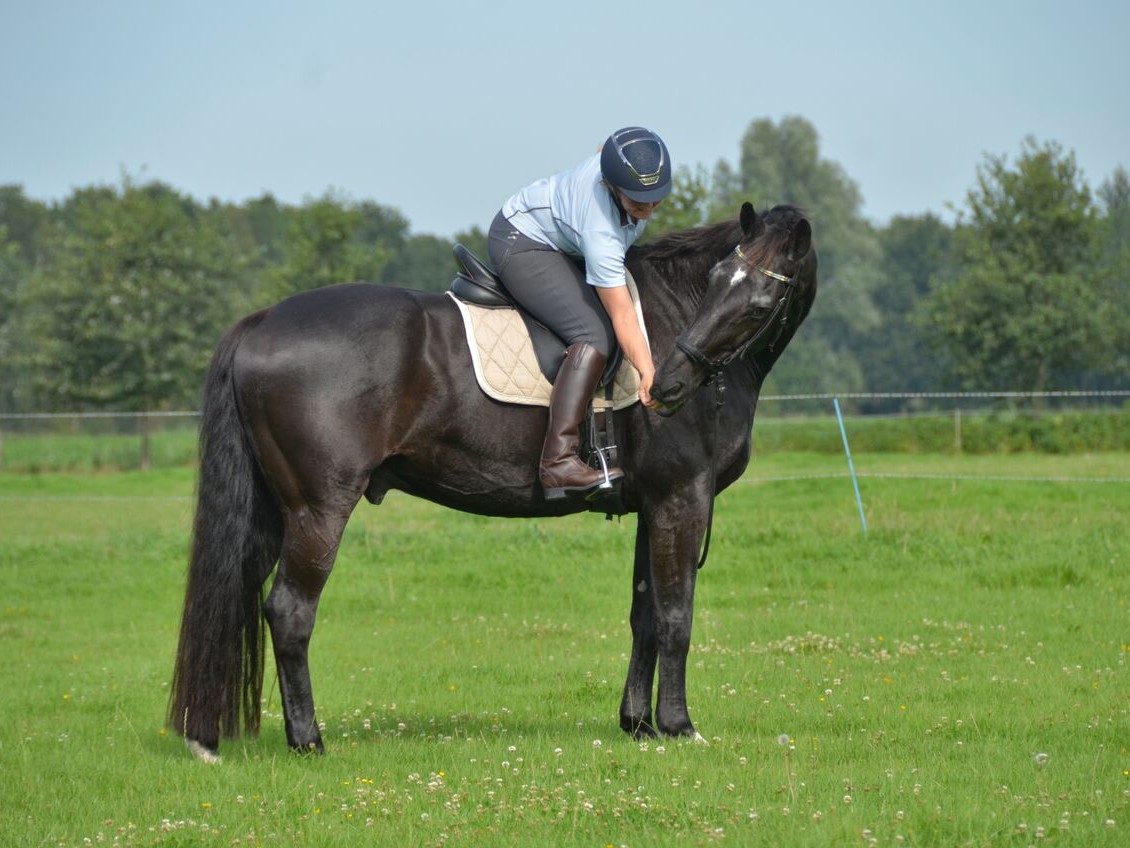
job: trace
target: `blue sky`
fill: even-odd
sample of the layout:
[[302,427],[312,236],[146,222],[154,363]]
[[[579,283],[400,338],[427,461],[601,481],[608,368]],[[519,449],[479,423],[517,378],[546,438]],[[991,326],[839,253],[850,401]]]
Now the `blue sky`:
[[946,2],[686,2],[466,2],[325,0],[320,3],[196,0],[192,4],[131,0],[0,0],[0,183],[19,183],[36,200],[62,200],[75,187],[155,178],[197,198],[240,202],[267,192],[290,204],[334,190],[353,200],[371,200],[401,210],[416,233],[452,234],[475,224],[485,228],[504,197],[532,179],[572,166],[622,124],[645,124],[663,135],[677,164],[736,162],[741,136],[754,119],[801,115],[820,133],[822,157],[837,162],[862,191],[864,213],[879,224],[897,214],[948,213],[947,204],[962,206],[986,154],[1016,156],[1026,135],[1073,150],[1087,182],[1095,188],[1120,165],[1130,168],[1130,4],[1122,0],[950,0]]

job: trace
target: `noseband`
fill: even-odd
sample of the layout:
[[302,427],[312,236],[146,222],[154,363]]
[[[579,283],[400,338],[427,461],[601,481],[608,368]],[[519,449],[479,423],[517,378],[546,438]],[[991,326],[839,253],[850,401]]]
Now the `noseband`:
[[776,332],[764,346],[772,352],[788,326],[788,307],[796,288],[796,278],[774,272],[754,263],[747,255],[743,253],[740,244],[733,251],[747,266],[760,273],[783,284],[783,291],[759,330],[731,354],[718,360],[711,360],[680,335],[675,341],[675,346],[693,362],[708,372],[708,379],[718,374],[734,360],[741,357],[771,331],[776,323]]

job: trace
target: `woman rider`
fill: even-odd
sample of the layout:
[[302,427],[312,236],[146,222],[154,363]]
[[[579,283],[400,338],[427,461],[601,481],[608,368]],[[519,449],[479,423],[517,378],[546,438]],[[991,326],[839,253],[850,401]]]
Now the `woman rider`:
[[[489,256],[507,289],[524,308],[566,342],[567,353],[555,380],[550,401],[548,425],[538,473],[548,500],[574,493],[593,495],[605,476],[578,458],[580,425],[615,342],[640,375],[639,398],[647,407],[656,406],[649,393],[656,369],[626,285],[624,259],[628,247],[638,239],[652,213],[671,190],[672,170],[666,146],[656,133],[640,127],[626,127],[610,135],[600,151],[572,169],[535,182],[506,200],[489,230]],[[608,470],[612,481],[624,476],[619,467]]]

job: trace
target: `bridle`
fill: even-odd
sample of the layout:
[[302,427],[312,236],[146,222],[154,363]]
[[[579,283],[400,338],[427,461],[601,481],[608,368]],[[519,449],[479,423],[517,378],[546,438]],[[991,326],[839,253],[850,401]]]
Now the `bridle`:
[[787,329],[788,323],[788,307],[797,288],[795,275],[791,277],[769,270],[758,264],[745,254],[738,244],[733,251],[748,267],[783,284],[783,290],[766,319],[758,331],[732,353],[717,360],[711,360],[681,335],[676,338],[675,345],[681,351],[693,362],[707,371],[707,382],[722,371],[734,360],[742,357],[776,327],[776,331],[764,347],[773,351]]

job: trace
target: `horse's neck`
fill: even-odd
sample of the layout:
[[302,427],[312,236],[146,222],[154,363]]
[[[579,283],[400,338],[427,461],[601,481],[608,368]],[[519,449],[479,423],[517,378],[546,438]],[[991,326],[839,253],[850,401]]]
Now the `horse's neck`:
[[[675,284],[656,267],[648,264],[634,271],[640,298],[640,304],[653,348],[669,352],[674,346],[674,339],[691,324],[703,294],[703,287],[698,287]],[[706,276],[705,272],[700,278],[705,285]]]

